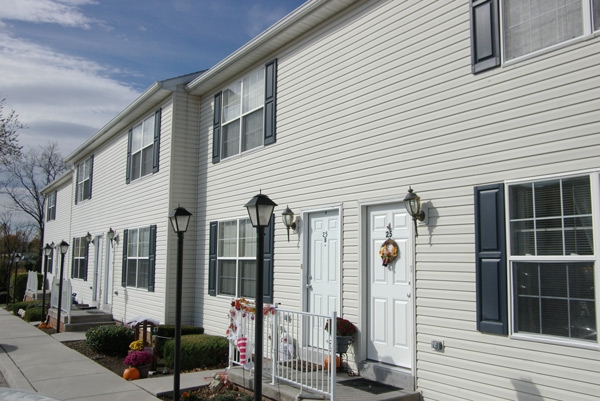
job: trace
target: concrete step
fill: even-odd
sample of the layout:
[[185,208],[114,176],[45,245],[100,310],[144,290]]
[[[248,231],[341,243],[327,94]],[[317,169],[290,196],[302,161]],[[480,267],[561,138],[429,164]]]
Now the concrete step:
[[[94,308],[86,309],[81,309],[72,309],[70,323],[68,323],[68,318],[67,313],[63,312],[61,314],[61,332],[84,332],[93,327],[115,324],[112,314],[104,312]],[[55,328],[57,316],[57,312],[56,307],[48,310],[49,322]]]

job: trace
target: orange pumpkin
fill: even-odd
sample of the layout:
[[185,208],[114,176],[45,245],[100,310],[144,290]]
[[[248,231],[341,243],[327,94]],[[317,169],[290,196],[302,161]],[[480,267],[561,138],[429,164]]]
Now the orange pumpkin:
[[125,369],[123,374],[123,378],[127,380],[135,380],[140,378],[140,374],[139,370],[135,367],[130,367],[126,369]]
[[[341,359],[340,357],[336,355],[336,368],[339,368],[341,365]],[[326,356],[324,362],[325,369],[328,369],[329,367],[329,356]]]

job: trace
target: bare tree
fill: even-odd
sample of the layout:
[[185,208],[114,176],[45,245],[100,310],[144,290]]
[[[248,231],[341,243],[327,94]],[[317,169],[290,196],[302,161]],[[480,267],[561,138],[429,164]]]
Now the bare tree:
[[10,212],[5,211],[0,214],[0,279],[1,283],[0,288],[5,288],[9,294],[10,272],[16,268],[15,263],[15,255],[22,254],[28,245],[28,238],[30,234],[30,228],[23,224],[15,223]]
[[6,158],[2,163],[5,171],[0,180],[0,193],[5,194],[9,201],[8,209],[24,213],[35,223],[38,238],[42,239],[44,234],[46,197],[40,192],[43,188],[67,171],[68,167],[58,150],[58,145],[54,142],[32,150],[17,157]]
[[5,117],[4,112],[4,108],[5,98],[0,98],[0,162],[4,163],[7,158],[16,157],[20,156],[22,147],[18,143],[17,130],[24,128],[23,124],[19,122],[18,117],[14,110],[10,111]]

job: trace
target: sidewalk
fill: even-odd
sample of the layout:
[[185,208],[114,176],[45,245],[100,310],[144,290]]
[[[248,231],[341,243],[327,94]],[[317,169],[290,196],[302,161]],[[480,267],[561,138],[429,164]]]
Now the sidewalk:
[[[127,381],[88,358],[62,344],[61,341],[72,341],[84,338],[84,333],[61,333],[50,336],[18,317],[14,316],[3,308],[0,308],[0,370],[9,387],[37,392],[60,400],[79,401],[156,401],[158,396],[169,393],[173,387],[173,377],[169,376]],[[207,378],[222,370],[181,374],[180,387],[182,391],[209,384]]]

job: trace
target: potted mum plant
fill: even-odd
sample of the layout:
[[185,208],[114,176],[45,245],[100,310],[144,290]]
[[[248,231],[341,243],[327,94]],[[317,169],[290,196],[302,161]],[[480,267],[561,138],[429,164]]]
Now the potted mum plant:
[[137,378],[144,378],[148,376],[149,369],[152,359],[152,354],[146,351],[131,351],[127,356],[124,361],[124,365],[128,366],[124,373],[123,377],[127,379],[135,379],[136,374],[134,369],[138,371]]
[[[336,322],[337,353],[342,354],[346,353],[350,344],[352,343],[353,336],[354,336],[357,330],[355,325],[349,321],[341,317],[337,317]],[[325,331],[330,332],[329,321],[325,324]]]

